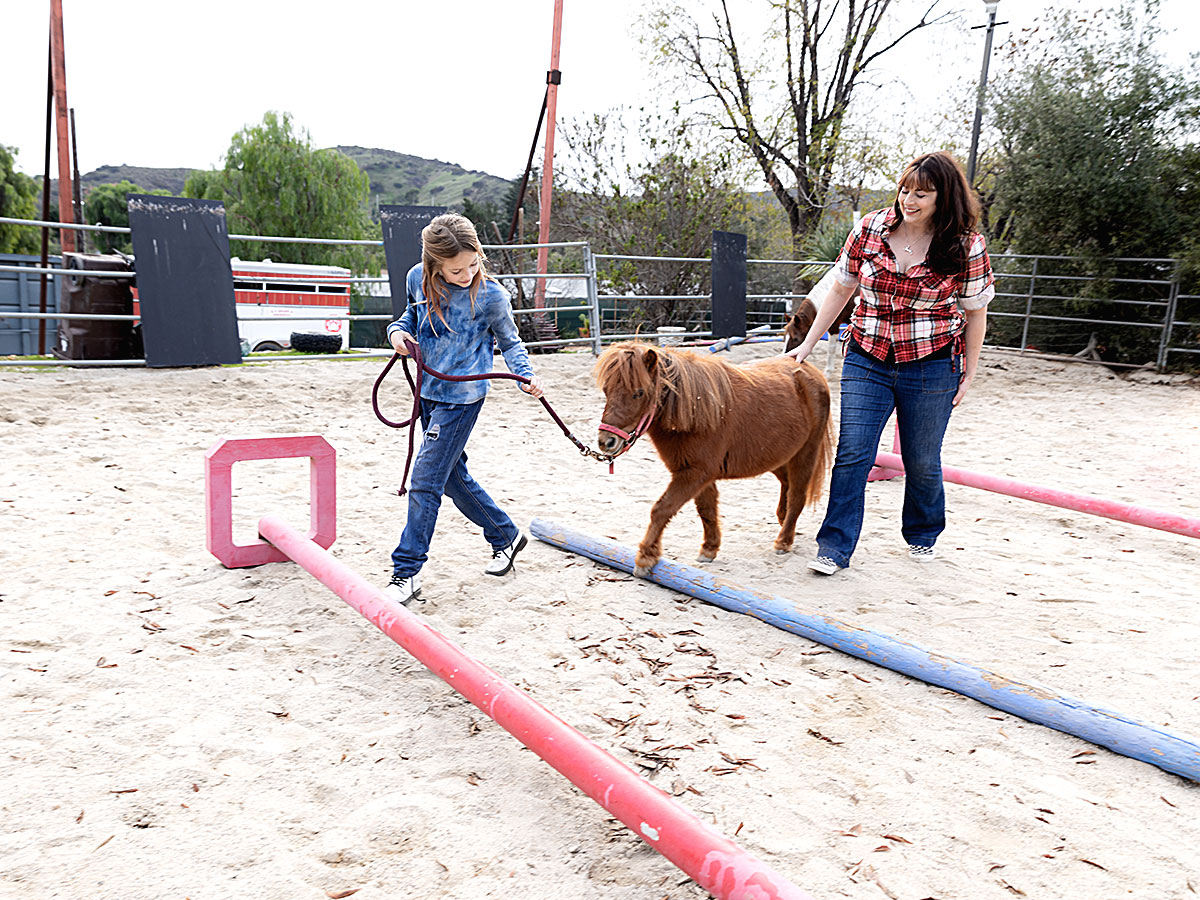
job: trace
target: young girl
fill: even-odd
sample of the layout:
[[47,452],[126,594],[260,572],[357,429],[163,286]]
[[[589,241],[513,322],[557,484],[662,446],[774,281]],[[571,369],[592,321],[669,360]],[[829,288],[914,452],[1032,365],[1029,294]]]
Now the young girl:
[[[508,291],[487,274],[485,257],[473,223],[459,214],[444,214],[433,219],[422,231],[422,261],[407,272],[407,309],[386,331],[392,347],[402,356],[409,355],[405,341],[417,343],[428,367],[452,375],[484,374],[493,371],[493,345],[498,345],[511,372],[532,380],[523,390],[538,398],[544,393],[517,332]],[[424,436],[411,473],[407,521],[400,541],[392,555],[393,575],[384,592],[405,605],[420,595],[421,585],[419,573],[426,559],[443,494],[449,497],[466,517],[481,528],[493,551],[485,572],[497,576],[507,574],[528,539],[467,472],[465,446],[480,412],[488,387],[488,380],[452,382],[424,374],[422,379],[420,403]]]

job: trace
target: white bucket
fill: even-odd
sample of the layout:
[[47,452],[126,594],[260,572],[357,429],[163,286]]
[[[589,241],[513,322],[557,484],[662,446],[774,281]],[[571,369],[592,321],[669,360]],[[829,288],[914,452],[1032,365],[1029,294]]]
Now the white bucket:
[[660,346],[678,346],[682,344],[685,335],[687,331],[686,327],[674,326],[661,326],[656,329],[658,336],[658,342]]

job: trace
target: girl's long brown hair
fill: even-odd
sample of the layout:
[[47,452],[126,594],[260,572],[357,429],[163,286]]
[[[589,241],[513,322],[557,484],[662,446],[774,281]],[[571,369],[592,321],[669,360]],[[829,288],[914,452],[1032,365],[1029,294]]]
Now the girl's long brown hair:
[[440,274],[442,265],[454,259],[463,252],[475,252],[479,258],[479,268],[469,287],[472,314],[479,289],[485,280],[491,277],[486,268],[487,261],[473,223],[464,216],[452,212],[435,217],[421,232],[422,250],[422,289],[432,312],[448,326],[442,307],[449,290]]
[[947,152],[937,151],[917,157],[905,169],[897,183],[897,197],[894,203],[894,222],[890,230],[897,228],[903,220],[899,199],[899,188],[906,187],[912,190],[936,191],[937,197],[933,219],[934,231],[927,256],[929,268],[943,275],[957,275],[965,270],[971,235],[976,229],[980,214],[980,205],[975,192],[971,189],[957,160]]

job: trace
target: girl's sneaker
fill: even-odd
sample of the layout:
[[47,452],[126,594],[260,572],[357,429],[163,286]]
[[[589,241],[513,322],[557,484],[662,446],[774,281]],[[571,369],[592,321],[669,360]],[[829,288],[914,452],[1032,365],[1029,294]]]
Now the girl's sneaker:
[[921,562],[928,562],[933,561],[936,557],[934,547],[908,544],[908,553],[911,559]]
[[831,575],[836,573],[841,567],[831,558],[823,556],[819,556],[811,560],[807,565],[808,569],[823,575]]
[[525,534],[519,531],[515,540],[506,547],[493,550],[492,560],[485,569],[486,574],[502,576],[512,570],[516,555],[527,546],[527,538]]
[[410,577],[401,577],[397,575],[393,575],[389,583],[383,590],[385,596],[406,606],[419,597],[421,589],[421,582],[419,572]]

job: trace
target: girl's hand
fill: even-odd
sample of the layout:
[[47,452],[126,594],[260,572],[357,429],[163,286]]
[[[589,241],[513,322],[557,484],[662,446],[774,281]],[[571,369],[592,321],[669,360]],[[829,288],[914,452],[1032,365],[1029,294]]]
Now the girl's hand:
[[522,390],[536,398],[541,398],[544,394],[544,389],[540,377],[535,374],[531,376],[530,381],[528,385],[517,383]]
[[416,339],[408,333],[402,330],[397,329],[389,335],[390,342],[395,352],[401,356],[408,356],[409,352],[405,343],[407,341],[417,343]]

